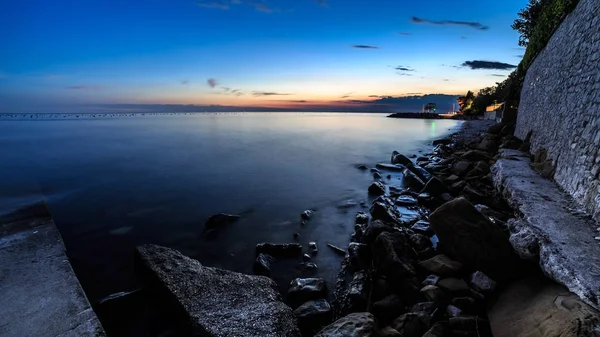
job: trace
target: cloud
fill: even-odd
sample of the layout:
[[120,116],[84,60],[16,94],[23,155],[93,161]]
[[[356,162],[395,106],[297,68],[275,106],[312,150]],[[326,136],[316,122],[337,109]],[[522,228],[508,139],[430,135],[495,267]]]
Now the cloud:
[[422,95],[422,93],[406,93],[406,95]]
[[328,5],[327,0],[313,0],[317,3],[322,6],[326,6]]
[[378,47],[377,46],[363,45],[356,45],[352,46],[353,48],[362,49],[378,49]]
[[395,67],[394,69],[400,71],[413,72],[416,70],[407,67],[401,66],[397,66],[399,67]]
[[181,85],[186,85],[190,83],[190,81],[186,79],[182,80],[179,81]]
[[289,100],[286,102],[297,103],[307,103],[310,101],[304,100]]
[[367,97],[372,98],[377,98],[380,96],[378,95],[370,95]]
[[69,86],[65,87],[65,89],[72,90],[97,90],[101,88],[100,86],[86,85],[77,85],[75,86]]
[[513,55],[518,58],[523,58],[524,56],[524,54],[519,54],[521,55]]
[[215,88],[216,87],[218,83],[216,79],[212,78],[209,78],[207,81],[208,85],[212,88]]
[[270,92],[258,91],[254,91],[253,90],[252,95],[256,97],[265,96],[280,96],[293,95],[290,93],[284,93]]
[[405,36],[412,36],[413,34],[405,32],[398,32],[398,35]]
[[508,70],[516,68],[516,67],[517,66],[506,63],[501,62],[489,61],[473,60],[475,61],[468,61],[464,62],[461,66],[471,68],[472,70],[483,69],[506,70]]
[[508,75],[496,74],[491,74],[488,76],[499,77],[505,77]]
[[461,36],[460,39],[465,40],[468,38],[464,36]]
[[[229,3],[223,0],[197,0],[196,2],[199,6],[203,7],[212,8],[217,8],[225,10],[229,9]],[[232,3],[236,3],[234,2],[232,1]]]
[[422,23],[438,25],[462,25],[470,27],[475,29],[482,30],[487,30],[490,28],[478,22],[469,22],[461,21],[445,20],[437,21],[420,18],[416,17],[412,17],[411,20],[414,23]]
[[402,73],[398,72],[397,74],[400,76],[413,76],[413,74],[406,73]]
[[341,96],[341,99],[347,98],[352,96],[351,95],[354,93],[352,92],[345,94]]
[[228,87],[222,87],[220,88],[226,92],[230,92],[228,91],[232,90]]
[[443,79],[443,81],[447,81],[446,82],[451,80],[449,79]]

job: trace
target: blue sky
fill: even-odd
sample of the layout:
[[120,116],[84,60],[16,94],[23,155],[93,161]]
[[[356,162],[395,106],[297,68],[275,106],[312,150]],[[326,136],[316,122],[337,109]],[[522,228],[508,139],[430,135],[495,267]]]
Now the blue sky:
[[[443,93],[453,95],[491,85],[502,80],[519,61],[518,35],[510,27],[519,9],[525,6],[526,0],[483,1],[399,0],[368,1],[346,0],[202,0],[52,1],[4,0],[0,6],[0,42],[4,49],[0,56],[0,112],[16,112],[37,109],[67,109],[74,106],[112,104],[184,104],[242,106],[295,106],[304,104],[343,105],[348,100],[376,100],[380,96],[405,96],[411,94]],[[499,62],[498,69],[472,69],[463,63],[478,60]]]

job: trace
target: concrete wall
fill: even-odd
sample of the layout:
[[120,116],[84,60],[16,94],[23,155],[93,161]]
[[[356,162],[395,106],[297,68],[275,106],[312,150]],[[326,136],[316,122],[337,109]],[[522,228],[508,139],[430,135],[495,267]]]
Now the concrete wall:
[[532,154],[541,147],[546,148],[556,168],[555,179],[558,184],[591,212],[596,220],[600,220],[600,23],[600,0],[580,0],[578,6],[564,21],[554,34],[546,48],[538,56],[528,71],[522,92],[517,121],[516,135],[522,139],[532,129]]

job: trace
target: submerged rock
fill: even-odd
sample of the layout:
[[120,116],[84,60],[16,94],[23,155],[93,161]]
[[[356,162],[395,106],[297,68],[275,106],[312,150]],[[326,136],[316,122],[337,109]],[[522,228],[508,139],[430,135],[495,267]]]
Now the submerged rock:
[[323,329],[314,336],[316,337],[377,337],[378,334],[376,321],[374,316],[370,313],[364,312],[353,313],[339,319]]
[[157,282],[156,286],[171,297],[175,312],[180,311],[186,313],[182,318],[188,321],[192,334],[218,336],[290,336],[299,337],[300,333],[292,310],[282,302],[275,283],[268,277],[248,275],[204,266],[196,260],[189,258],[174,250],[154,245],[137,246],[137,254],[143,265],[152,275]]
[[400,214],[394,204],[387,198],[378,198],[373,204],[370,209],[371,217],[372,215],[373,220],[378,220],[395,225],[401,225]]
[[412,163],[412,161],[408,158],[405,156],[401,154],[396,151],[395,150],[392,154],[391,159],[391,163],[393,164],[397,164],[406,165]]
[[386,193],[386,189],[384,184],[380,182],[374,182],[369,186],[368,190],[369,194],[378,195],[383,195]]
[[321,278],[297,278],[291,281],[289,290],[288,291],[288,299],[295,303],[302,303],[311,300],[323,298],[326,296],[327,290],[325,280]]
[[312,216],[314,212],[311,210],[306,210],[301,213],[301,218],[304,220],[309,220]]
[[395,204],[401,206],[413,206],[417,204],[417,199],[414,197],[410,195],[401,195],[396,199]]
[[257,254],[263,253],[268,254],[274,256],[299,256],[302,252],[302,245],[298,243],[287,243],[283,244],[267,243],[261,243],[256,246],[256,250]]
[[242,217],[239,215],[235,215],[223,213],[219,213],[211,216],[208,219],[205,223],[205,228],[208,229],[214,229],[222,226],[236,221],[240,219]]
[[260,253],[257,257],[255,261],[254,268],[255,273],[262,275],[268,275],[270,272],[271,264],[276,260],[271,255]]

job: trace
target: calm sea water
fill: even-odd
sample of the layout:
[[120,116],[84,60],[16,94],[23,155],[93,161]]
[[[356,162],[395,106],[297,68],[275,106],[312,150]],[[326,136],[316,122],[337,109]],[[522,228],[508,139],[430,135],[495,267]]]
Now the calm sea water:
[[[0,120],[0,188],[2,192],[0,206],[4,210],[42,198],[46,201],[63,236],[73,265],[91,301],[115,292],[133,289],[137,283],[133,270],[133,249],[137,244],[154,243],[175,248],[209,265],[251,273],[255,246],[258,242],[293,242],[293,232],[300,232],[299,242],[317,241],[320,252],[313,260],[319,267],[317,275],[333,281],[338,271],[340,258],[324,245],[327,241],[345,248],[353,228],[353,217],[362,207],[338,207],[348,201],[367,201],[367,187],[373,180],[371,173],[357,170],[355,165],[388,162],[393,150],[408,154],[428,149],[429,141],[457,130],[459,122],[450,120],[415,120],[386,118],[384,114],[305,113],[253,113],[249,114],[208,114],[89,118]],[[220,212],[242,214],[242,219],[207,236],[202,234],[205,220],[211,215]],[[299,260],[274,265],[273,275],[280,284],[286,284],[294,276],[308,275],[295,267]],[[314,218],[305,226],[300,226],[300,213],[306,209],[316,209]],[[395,177],[387,183],[398,185],[401,181]]]

